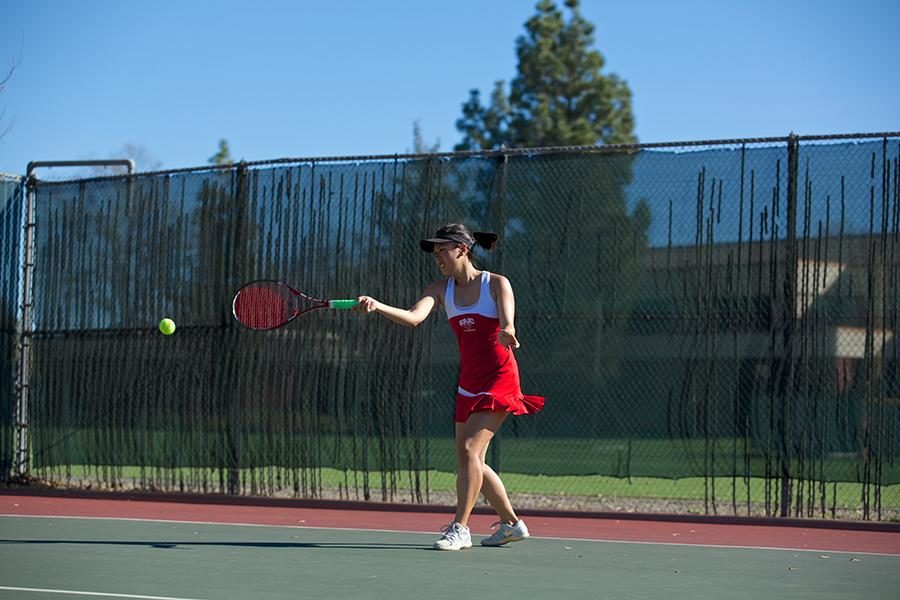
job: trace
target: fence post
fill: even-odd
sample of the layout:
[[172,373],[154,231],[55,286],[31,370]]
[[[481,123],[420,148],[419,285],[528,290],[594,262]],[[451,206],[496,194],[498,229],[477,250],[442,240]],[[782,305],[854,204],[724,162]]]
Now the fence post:
[[787,185],[786,204],[787,230],[785,238],[785,266],[782,287],[783,294],[782,319],[783,376],[779,386],[780,392],[780,471],[780,516],[785,517],[789,516],[792,497],[792,449],[793,435],[792,412],[795,374],[794,347],[796,333],[797,305],[797,202],[799,137],[792,132],[788,137],[787,150]]
[[31,350],[34,323],[33,300],[34,234],[35,181],[30,171],[25,181],[25,199],[23,249],[23,278],[19,300],[22,318],[19,334],[19,356],[15,386],[16,394],[14,418],[15,438],[15,457],[14,461],[15,477],[22,479],[27,477],[29,469],[28,436],[28,413],[30,382]]
[[[497,190],[494,204],[489,212],[492,222],[489,227],[502,237],[497,252],[497,272],[505,273],[505,256],[502,239],[506,222],[506,198],[509,155],[506,151],[506,145],[500,147],[500,155],[495,167],[499,172]],[[501,449],[502,441],[501,436],[497,436],[491,445],[491,463],[494,470],[499,473],[502,469],[501,460]]]

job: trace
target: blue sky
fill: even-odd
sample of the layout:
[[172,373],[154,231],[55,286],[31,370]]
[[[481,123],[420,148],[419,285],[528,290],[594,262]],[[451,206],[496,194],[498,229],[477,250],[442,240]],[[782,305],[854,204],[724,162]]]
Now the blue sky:
[[[152,2],[32,0],[4,3],[0,25],[0,68],[18,56],[19,65],[0,97],[1,131],[12,125],[0,142],[0,171],[22,173],[28,161],[110,158],[126,144],[142,147],[163,169],[205,165],[222,137],[227,139],[235,159],[392,154],[411,150],[413,121],[419,121],[426,142],[449,151],[460,138],[454,124],[472,87],[488,94],[495,80],[510,80],[516,73],[515,43],[537,0],[373,0],[255,2],[168,0]],[[900,131],[900,76],[898,72],[900,3],[895,0],[680,0],[582,0],[582,14],[596,25],[596,48],[607,58],[605,70],[626,79],[633,93],[638,137],[644,142],[815,134]]]

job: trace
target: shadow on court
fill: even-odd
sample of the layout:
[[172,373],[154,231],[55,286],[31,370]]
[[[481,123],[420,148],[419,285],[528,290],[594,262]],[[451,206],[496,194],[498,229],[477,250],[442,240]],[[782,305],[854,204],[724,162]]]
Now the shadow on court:
[[226,547],[275,549],[279,548],[292,549],[308,548],[315,549],[349,549],[372,550],[419,550],[436,551],[429,546],[418,544],[388,543],[355,543],[343,542],[339,543],[317,542],[232,542],[225,541],[217,542],[188,541],[180,542],[128,541],[116,540],[18,540],[0,539],[0,544],[25,545],[53,545],[94,546],[133,546],[163,549],[177,549],[189,547]]

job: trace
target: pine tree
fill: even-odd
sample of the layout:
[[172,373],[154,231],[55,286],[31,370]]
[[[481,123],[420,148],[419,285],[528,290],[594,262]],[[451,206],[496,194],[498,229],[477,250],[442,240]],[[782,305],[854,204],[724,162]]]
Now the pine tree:
[[496,81],[489,106],[482,106],[479,90],[471,90],[469,99],[463,106],[463,116],[455,124],[464,137],[455,150],[495,149],[501,147],[533,147],[636,143],[630,90],[626,82],[614,74],[602,74],[606,59],[594,48],[594,26],[579,13],[579,0],[566,0],[564,4],[571,14],[567,22],[553,0],[540,0],[536,14],[525,23],[526,33],[517,39],[518,72],[512,81],[509,95],[505,93],[503,81]]
[[235,162],[232,158],[227,140],[221,138],[219,142],[218,151],[213,156],[209,158],[208,163],[215,165],[230,165]]

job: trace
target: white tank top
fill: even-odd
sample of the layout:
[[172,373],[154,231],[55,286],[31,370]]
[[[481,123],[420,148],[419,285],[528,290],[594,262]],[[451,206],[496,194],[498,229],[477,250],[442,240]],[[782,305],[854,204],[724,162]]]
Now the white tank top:
[[480,289],[478,300],[474,305],[468,306],[457,306],[454,299],[455,293],[455,281],[453,277],[449,278],[446,288],[444,302],[444,306],[449,320],[460,314],[478,314],[485,317],[498,319],[498,313],[496,303],[491,295],[490,286],[490,273],[482,270]]

